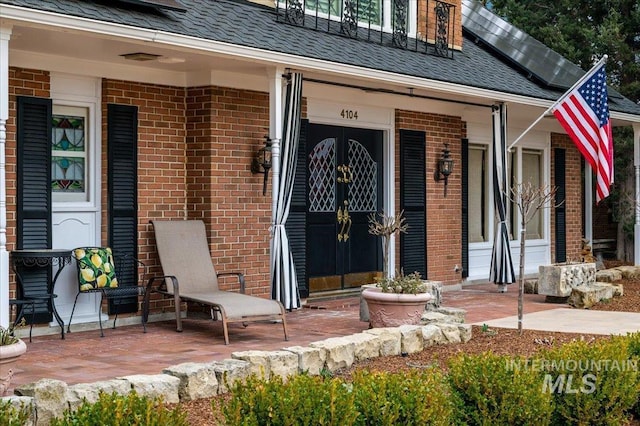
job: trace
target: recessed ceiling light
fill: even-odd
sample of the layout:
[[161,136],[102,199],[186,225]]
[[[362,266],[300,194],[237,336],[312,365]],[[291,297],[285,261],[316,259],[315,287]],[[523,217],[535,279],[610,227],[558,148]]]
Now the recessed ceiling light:
[[137,52],[135,53],[131,53],[119,55],[121,56],[128,60],[139,61],[149,61],[157,59],[161,55],[157,55],[148,53],[141,52]]
[[158,58],[158,62],[166,64],[171,64],[184,63],[185,59],[184,58],[174,57],[163,57],[165,56]]

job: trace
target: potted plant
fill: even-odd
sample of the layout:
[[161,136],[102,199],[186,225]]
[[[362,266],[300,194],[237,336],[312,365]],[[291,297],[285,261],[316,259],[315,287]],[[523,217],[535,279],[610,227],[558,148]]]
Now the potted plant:
[[[7,328],[0,326],[0,372],[2,373],[0,376],[0,397],[4,394],[9,387],[13,373],[12,367],[19,357],[26,352],[27,346],[21,339],[15,336],[14,330],[15,330],[14,326],[10,326]],[[24,320],[18,325],[22,325]]]
[[415,272],[406,276],[402,270],[393,277],[388,272],[388,259],[391,239],[394,234],[406,233],[408,228],[403,210],[398,215],[373,214],[369,215],[369,233],[383,238],[383,277],[377,281],[376,285],[365,288],[362,293],[362,297],[366,302],[368,310],[368,316],[371,327],[393,327],[406,324],[418,324],[427,303],[433,296],[426,291],[426,287],[419,273]]
[[402,271],[393,277],[384,277],[378,281],[375,287],[365,288],[362,295],[368,307],[370,326],[374,328],[383,327],[394,327],[407,324],[419,324],[427,303],[431,300],[432,295],[426,291],[425,285],[418,271],[406,276]]

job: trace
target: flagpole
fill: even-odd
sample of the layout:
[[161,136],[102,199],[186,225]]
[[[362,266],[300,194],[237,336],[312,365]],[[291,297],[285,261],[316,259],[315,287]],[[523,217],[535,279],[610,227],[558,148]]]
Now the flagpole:
[[577,87],[593,75],[598,68],[607,61],[608,55],[605,54],[589,71],[572,86],[557,100],[546,110],[523,132],[511,143],[507,149],[507,151],[511,151],[514,145],[518,142],[541,120],[553,109],[562,101]]

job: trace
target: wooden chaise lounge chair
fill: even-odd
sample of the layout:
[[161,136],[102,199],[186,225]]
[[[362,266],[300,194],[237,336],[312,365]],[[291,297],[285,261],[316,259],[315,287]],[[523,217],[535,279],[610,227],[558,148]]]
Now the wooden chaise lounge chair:
[[[155,234],[157,248],[164,275],[149,280],[145,297],[147,305],[151,293],[159,293],[167,297],[174,298],[175,306],[177,331],[182,331],[182,323],[180,313],[181,302],[194,302],[211,307],[213,315],[222,319],[225,344],[229,345],[228,324],[232,322],[275,321],[282,322],[285,340],[288,340],[284,306],[278,301],[244,294],[245,280],[242,272],[230,272],[216,273],[210,254],[204,222],[197,220],[183,220],[163,221],[153,220],[152,223]],[[223,291],[218,288],[218,277],[225,275],[237,275],[241,292]]]

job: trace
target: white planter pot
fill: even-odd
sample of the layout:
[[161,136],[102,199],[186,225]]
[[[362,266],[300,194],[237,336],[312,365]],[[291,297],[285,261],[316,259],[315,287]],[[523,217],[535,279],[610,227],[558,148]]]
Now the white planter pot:
[[0,398],[7,389],[8,389],[11,381],[12,372],[12,368],[18,358],[26,352],[27,348],[26,344],[22,340],[18,340],[18,342],[8,345],[4,345],[0,346]]

